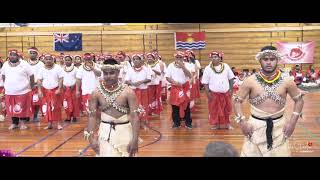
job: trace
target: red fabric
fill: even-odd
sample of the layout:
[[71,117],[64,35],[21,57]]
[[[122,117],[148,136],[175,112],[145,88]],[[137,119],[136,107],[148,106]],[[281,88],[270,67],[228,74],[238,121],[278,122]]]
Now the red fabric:
[[57,121],[61,121],[62,115],[61,111],[62,103],[62,95],[61,95],[63,92],[59,95],[55,95],[55,91],[59,88],[58,87],[50,90],[43,88],[43,101],[42,99],[43,104],[42,105],[44,109],[45,107],[45,118],[47,122]]
[[0,103],[1,109],[0,115],[1,114],[3,115],[6,116],[6,109],[5,105],[6,107],[5,103],[6,105],[5,100],[5,92],[4,87],[0,87],[0,95],[1,93],[0,101],[1,105]]
[[27,93],[22,95],[6,95],[5,98],[6,112],[9,118],[13,117],[24,118],[31,117],[31,97],[32,99],[31,92],[29,92]]
[[137,99],[139,105],[140,105],[144,108],[145,112],[145,113],[140,114],[140,120],[149,120],[148,113],[149,115],[149,110],[148,105],[149,107],[148,96],[148,90],[146,89],[140,89],[136,88],[138,89],[134,89]]
[[[162,86],[161,89],[162,87],[161,94],[161,99],[162,101],[166,101],[167,99],[167,86]],[[160,81],[161,86],[162,84],[162,82]]]
[[[41,106],[42,104],[42,103],[41,99],[38,99],[38,101],[35,101],[33,97],[33,96],[38,94],[38,89],[37,87],[31,91],[31,113],[34,114],[35,110],[35,106]],[[38,109],[42,112],[42,108]],[[43,87],[42,90],[43,92]]]
[[181,87],[180,87],[173,85],[171,86],[170,103],[172,105],[180,106],[179,107],[179,112],[180,118],[184,118],[185,114],[185,111],[190,100],[190,99],[187,95],[188,90],[189,92],[189,82],[187,82]]
[[233,92],[235,93],[239,90],[239,86],[236,84],[234,84],[233,87]]
[[209,118],[209,122],[211,125],[215,125],[219,124],[222,125],[229,124],[230,122],[229,117],[231,113],[232,109],[231,102],[231,96],[229,92],[225,93],[218,93],[210,92],[213,100],[209,101],[208,100]]
[[316,68],[314,74],[315,72],[315,77],[311,77],[312,73],[311,74],[311,69],[308,69],[307,72],[307,77],[309,77],[313,80],[317,80],[319,75],[319,69]]
[[198,79],[196,79],[195,88],[195,98],[200,98],[200,80]]
[[162,110],[161,93],[162,89],[161,84],[157,85],[149,85],[148,88],[148,95],[149,101],[148,99],[149,105],[149,114],[155,113],[156,114],[160,115],[160,113]]
[[87,95],[82,95],[81,98],[81,103],[82,111],[88,111],[89,107],[89,100],[91,95],[89,94],[85,94]]
[[63,103],[64,107],[67,117],[67,119],[71,119],[71,117],[79,118],[80,116],[79,102],[79,98],[76,97],[76,90],[75,86],[71,87],[66,87],[66,88],[63,94]]

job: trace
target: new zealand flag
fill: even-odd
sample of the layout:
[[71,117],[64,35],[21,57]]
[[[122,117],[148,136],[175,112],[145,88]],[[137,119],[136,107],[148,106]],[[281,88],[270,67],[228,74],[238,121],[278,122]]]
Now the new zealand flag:
[[82,51],[82,34],[80,33],[72,33],[68,34],[54,33],[54,50],[57,51]]

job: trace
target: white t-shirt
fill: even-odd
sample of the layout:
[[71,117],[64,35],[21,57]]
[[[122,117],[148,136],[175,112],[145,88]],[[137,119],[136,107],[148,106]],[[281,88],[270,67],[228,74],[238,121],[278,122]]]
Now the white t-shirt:
[[[174,66],[174,62],[169,64],[166,70],[165,77],[168,77],[173,79],[173,80],[178,82],[182,84],[186,83],[189,79],[190,78],[186,76],[183,71],[182,68],[178,68]],[[185,63],[185,66],[190,73],[193,72],[195,72],[190,68],[193,68],[189,65],[188,64],[190,63]]]
[[162,78],[161,75],[157,75],[153,70],[157,71],[161,73],[160,62],[159,62],[153,67],[149,66],[151,69],[152,75],[151,79],[152,77],[150,85],[158,85],[160,82]]
[[[210,64],[205,68],[201,82],[204,84],[209,84],[209,89],[214,92],[222,93],[226,93],[229,89],[229,80],[233,79],[235,77],[231,69],[228,64],[223,63],[224,65],[224,69],[222,73],[218,74],[217,74],[211,69]],[[214,67],[218,71],[220,71],[222,67],[223,66],[219,65]]]
[[3,66],[1,70],[2,71],[2,75],[5,75],[5,80],[4,84],[5,92],[6,95],[20,95],[25,94],[31,91],[30,82],[30,78],[33,74],[29,64],[25,61],[24,60],[20,60],[20,64],[19,65],[15,67],[11,67],[7,60],[3,65]]
[[77,70],[76,78],[81,80],[81,84],[82,94],[83,95],[91,94],[95,89],[98,81],[99,81],[99,77],[96,76],[92,70],[90,71],[85,70],[82,65],[81,67],[80,65],[78,72]]
[[38,78],[39,79],[41,80],[42,78],[42,85],[45,89],[49,89],[50,90],[55,88],[59,86],[59,78],[63,78],[63,70],[60,65],[53,65],[55,66],[51,69],[47,69],[44,67],[39,71]]
[[41,69],[45,66],[43,62],[41,61],[40,60],[37,64],[33,65],[30,64],[31,69],[34,75],[35,81],[36,82],[37,82],[39,71],[40,73],[40,69]]
[[[142,67],[141,71],[135,71],[134,68],[129,68],[127,74],[126,72],[125,81],[130,81],[134,83],[140,81],[142,81],[146,79],[150,79],[151,81],[151,73],[150,68],[149,68],[146,66],[142,66]],[[145,83],[144,83],[137,87],[135,86],[129,86],[133,89],[139,88],[140,89],[147,89],[148,87],[149,86]]]
[[[191,73],[195,73],[196,71],[196,65],[195,64],[186,62],[185,64],[187,68],[190,72]],[[190,78],[188,78],[188,81],[190,81]]]
[[197,73],[196,71],[197,74],[198,79],[199,78],[201,66],[200,62],[197,60],[195,60],[195,65],[197,69]]
[[76,81],[76,76],[78,69],[78,68],[74,66],[73,70],[70,72],[66,72],[64,68],[63,71],[63,85],[69,87],[75,85]]

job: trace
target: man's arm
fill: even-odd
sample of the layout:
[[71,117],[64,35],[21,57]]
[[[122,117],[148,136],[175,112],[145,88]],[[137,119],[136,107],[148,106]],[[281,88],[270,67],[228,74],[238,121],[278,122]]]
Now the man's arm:
[[31,75],[30,78],[30,85],[31,89],[33,89],[35,85],[36,82],[34,80],[34,75]]
[[95,75],[95,76],[100,77],[101,75],[101,71],[97,69],[94,67],[92,68]]
[[128,88],[127,95],[127,101],[129,106],[130,112],[130,121],[132,126],[133,138],[130,143],[128,147],[128,151],[131,157],[132,156],[137,152],[138,152],[138,140],[140,123],[138,115],[139,115],[139,112],[137,100],[134,91]]
[[294,82],[295,81],[287,81],[287,92],[293,100],[294,102],[293,114],[292,114],[290,119],[285,125],[283,130],[284,134],[287,138],[291,136],[293,132],[298,119],[301,115],[304,103],[303,96],[303,95],[299,90]]
[[229,90],[231,93],[232,95],[233,93],[233,87],[235,80],[234,82],[235,78],[231,79],[229,81]]
[[184,73],[187,77],[192,78],[192,76],[191,72],[187,69],[185,65],[182,65],[182,69]]
[[39,98],[42,98],[43,97],[42,90],[42,82],[43,80],[42,79],[38,79],[37,82],[38,94]]
[[156,70],[152,69],[155,74],[160,76],[161,74],[162,73]]
[[248,77],[239,88],[239,91],[234,95],[232,99],[233,101],[233,108],[235,113],[237,117],[239,117],[243,116],[241,108],[241,105],[246,98],[249,94],[251,90],[250,84],[250,80]]
[[81,84],[81,79],[77,78],[76,81],[76,95],[79,96],[80,96]]
[[253,132],[253,127],[248,124],[245,120],[245,118],[242,113],[241,106],[243,102],[250,93],[251,92],[250,79],[249,77],[248,79],[246,79],[240,87],[238,93],[233,95],[232,100],[233,98],[233,108],[236,115],[235,120],[239,124],[243,134],[249,138],[252,136]]
[[85,132],[89,137],[89,141],[94,151],[98,154],[99,154],[99,150],[98,141],[96,137],[95,138],[94,133],[96,129],[97,122],[96,111],[98,108],[99,103],[98,99],[98,95],[95,90],[91,95],[91,97],[89,100],[89,106],[88,123],[87,129]]
[[173,85],[179,86],[183,86],[178,82],[174,81],[172,78],[168,77],[166,77],[166,80]]

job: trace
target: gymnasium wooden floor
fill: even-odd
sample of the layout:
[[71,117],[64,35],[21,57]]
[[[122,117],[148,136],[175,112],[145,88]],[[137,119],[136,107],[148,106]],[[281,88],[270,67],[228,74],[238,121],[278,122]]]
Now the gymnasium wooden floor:
[[[170,106],[164,105],[164,110],[160,117],[154,117],[150,122],[150,128],[146,130],[140,130],[140,137],[144,140],[140,145],[138,157],[202,157],[206,146],[209,142],[218,141],[222,141],[230,143],[240,151],[244,138],[238,126],[232,122],[234,130],[210,130],[208,124],[207,115],[208,113],[207,102],[203,92],[201,95],[201,102],[197,104],[197,111],[192,114],[194,128],[191,131],[183,127],[173,130],[171,127],[172,123],[170,119]],[[44,121],[39,128],[32,123],[29,123],[29,129],[23,131],[19,130],[9,131],[9,120],[0,123],[0,150],[11,150],[20,157],[90,157],[96,155],[83,138],[83,131],[87,124],[87,118],[83,116],[78,123],[64,123],[64,129],[59,131],[54,129],[50,130],[43,130],[46,124]],[[320,156],[320,92],[309,93],[305,96],[304,119],[300,119],[290,140],[290,146],[292,151],[292,155],[298,157],[313,157]],[[290,117],[293,105],[292,101],[288,99],[286,117]],[[244,112],[247,117],[249,114],[249,104],[245,102]]]

